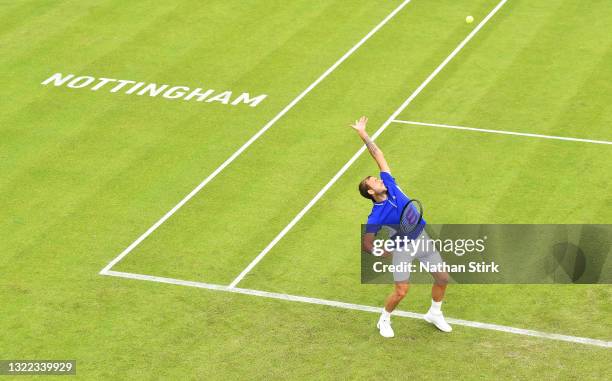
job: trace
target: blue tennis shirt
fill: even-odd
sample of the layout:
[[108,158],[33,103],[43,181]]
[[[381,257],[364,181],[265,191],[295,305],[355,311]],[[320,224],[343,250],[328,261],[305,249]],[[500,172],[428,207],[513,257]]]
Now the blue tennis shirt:
[[[388,198],[382,202],[374,202],[371,213],[368,215],[366,230],[367,233],[376,233],[381,229],[383,225],[400,225],[401,214],[405,207],[411,200],[403,192],[396,183],[394,178],[387,172],[380,172],[380,177],[387,189],[387,194]],[[426,222],[422,218],[419,228],[412,232],[411,236],[415,238],[419,236],[425,227]]]

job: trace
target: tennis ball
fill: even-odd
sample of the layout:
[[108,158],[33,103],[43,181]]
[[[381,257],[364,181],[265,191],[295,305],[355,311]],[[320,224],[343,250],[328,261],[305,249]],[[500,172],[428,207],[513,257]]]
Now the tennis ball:
[[470,24],[474,21],[474,17],[470,15],[471,16],[467,16],[465,20],[466,20],[466,23]]

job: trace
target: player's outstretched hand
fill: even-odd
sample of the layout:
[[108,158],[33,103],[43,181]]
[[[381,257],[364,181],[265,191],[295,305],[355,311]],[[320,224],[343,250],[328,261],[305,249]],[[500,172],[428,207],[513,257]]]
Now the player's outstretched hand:
[[367,117],[363,116],[358,120],[353,123],[355,124],[351,124],[351,127],[357,131],[359,132],[361,131],[365,131],[366,126],[368,119]]

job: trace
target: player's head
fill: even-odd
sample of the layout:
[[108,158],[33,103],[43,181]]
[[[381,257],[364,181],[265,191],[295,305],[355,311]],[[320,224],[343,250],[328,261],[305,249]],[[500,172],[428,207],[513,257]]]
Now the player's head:
[[375,196],[383,194],[387,192],[387,188],[385,186],[383,181],[373,176],[368,176],[362,180],[359,184],[359,191],[361,195],[365,198],[375,201]]

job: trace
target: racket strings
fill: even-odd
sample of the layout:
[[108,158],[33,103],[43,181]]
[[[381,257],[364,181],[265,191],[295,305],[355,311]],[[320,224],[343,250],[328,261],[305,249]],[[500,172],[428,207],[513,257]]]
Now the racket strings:
[[417,200],[411,200],[405,208],[402,214],[402,217],[400,223],[400,228],[403,233],[409,233],[415,230],[422,220],[422,210]]

